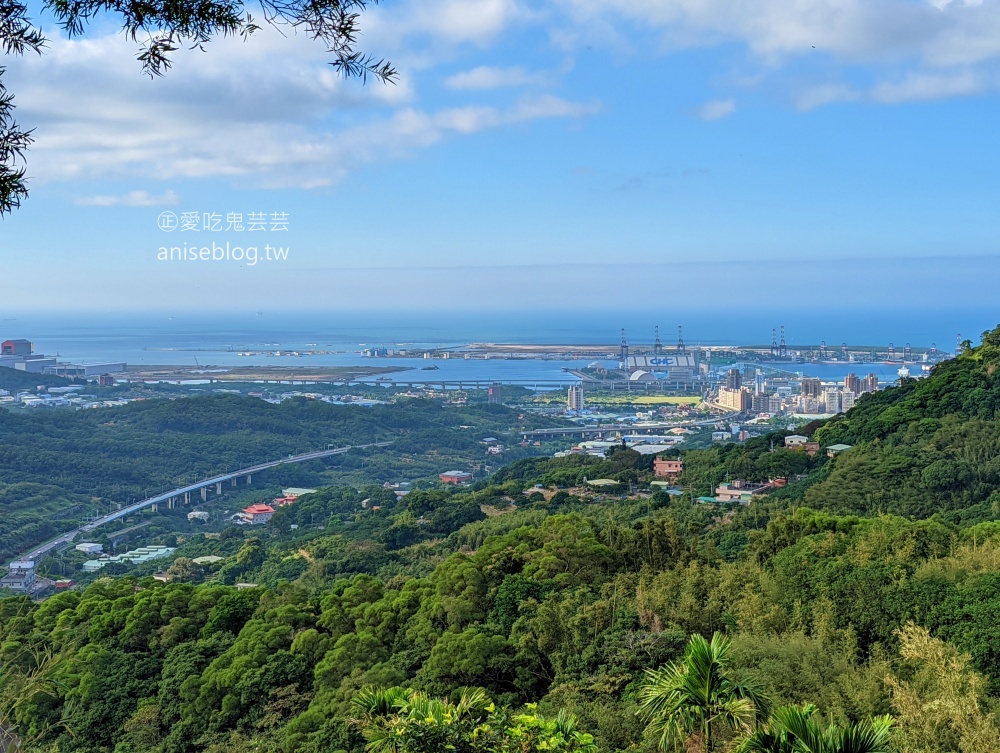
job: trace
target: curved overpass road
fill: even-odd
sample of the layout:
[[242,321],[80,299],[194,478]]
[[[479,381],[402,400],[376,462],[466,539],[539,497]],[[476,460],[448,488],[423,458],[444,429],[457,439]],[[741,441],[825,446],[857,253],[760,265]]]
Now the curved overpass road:
[[263,471],[279,465],[303,462],[348,452],[353,449],[362,449],[374,447],[385,447],[392,442],[381,442],[323,450],[288,456],[229,473],[223,474],[192,484],[176,488],[162,494],[147,498],[90,522],[43,544],[18,558],[17,561],[29,560],[37,562],[56,547],[72,542],[78,534],[89,531],[157,503],[165,502],[172,498],[213,485]]

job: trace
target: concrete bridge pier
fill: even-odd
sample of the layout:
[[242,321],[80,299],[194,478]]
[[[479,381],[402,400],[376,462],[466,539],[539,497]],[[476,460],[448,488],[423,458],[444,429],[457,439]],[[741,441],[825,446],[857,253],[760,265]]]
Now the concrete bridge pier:
[[156,511],[157,513],[157,505],[156,503],[152,503],[151,508],[151,512],[155,513]]
[[221,495],[222,493],[222,483],[221,481],[216,483],[216,493],[217,495]]
[[175,497],[171,497],[167,499],[168,509],[173,509],[175,505]]
[[237,478],[235,477],[234,476],[231,480],[231,485],[232,487],[236,487],[237,485]]
[[207,499],[207,487],[202,486],[200,490],[201,492],[201,498],[203,502],[208,500]]
[[183,504],[186,506],[190,504],[190,492],[185,492],[184,496],[184,500]]
[[248,474],[246,478],[247,478],[247,485],[250,485],[252,482],[252,475]]

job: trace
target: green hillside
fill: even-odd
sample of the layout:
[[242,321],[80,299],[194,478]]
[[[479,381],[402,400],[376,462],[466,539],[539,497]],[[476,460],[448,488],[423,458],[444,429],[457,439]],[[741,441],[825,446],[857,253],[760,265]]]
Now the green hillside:
[[225,395],[135,401],[123,407],[90,410],[13,412],[0,410],[0,495],[4,484],[32,484],[47,487],[45,504],[34,506],[36,526],[21,519],[26,497],[12,507],[0,506],[7,514],[0,522],[0,558],[8,558],[78,524],[83,516],[114,503],[125,503],[202,478],[299,452],[391,440],[389,447],[351,453],[289,467],[278,467],[256,477],[259,484],[314,487],[335,483],[356,485],[428,478],[453,468],[473,469],[487,462],[482,437],[495,435],[506,444],[505,457],[512,459],[538,452],[535,448],[519,447],[517,429],[549,426],[552,421],[497,405],[448,406],[437,400],[411,400],[370,407],[331,404],[301,397],[275,405],[256,398]]
[[[999,486],[1000,329],[984,336],[984,345],[936,368],[928,378],[862,398],[855,410],[810,430],[821,443],[854,445],[835,459],[779,449],[781,435],[685,454],[684,496],[584,492],[583,478],[609,477],[644,488],[649,461],[626,449],[602,458],[521,459],[471,489],[414,492],[399,499],[387,490],[365,500],[355,488],[329,487],[278,512],[267,527],[181,541],[166,584],[139,573],[31,604],[17,598],[0,602],[1,657],[13,723],[29,749],[94,753],[269,751],[316,753],[387,751],[724,751],[744,740],[744,750],[900,751],[904,753],[968,753],[995,749],[1000,736],[1000,531]],[[689,503],[728,474],[740,478],[789,477],[788,486],[744,508]],[[891,740],[882,747],[845,747],[848,736],[864,736]],[[826,747],[801,748],[809,729]],[[191,559],[211,552],[223,559],[198,566]]]
[[12,393],[22,391],[35,391],[39,386],[50,387],[57,387],[71,385],[75,383],[83,383],[57,376],[26,372],[7,367],[0,366],[0,389],[6,390]]

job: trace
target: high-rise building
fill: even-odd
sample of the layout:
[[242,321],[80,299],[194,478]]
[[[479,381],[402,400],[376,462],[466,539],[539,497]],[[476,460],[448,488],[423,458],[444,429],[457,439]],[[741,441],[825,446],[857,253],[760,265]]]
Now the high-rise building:
[[740,370],[732,367],[727,374],[726,388],[730,390],[739,390],[742,385],[742,376]]
[[802,396],[800,399],[800,412],[807,414],[816,414],[820,413],[820,401],[817,397]]
[[763,371],[757,369],[754,375],[755,393],[758,394],[765,394],[765,377]]
[[719,389],[719,396],[718,403],[723,406],[732,410],[740,412],[745,412],[752,409],[752,393],[747,388],[743,387],[732,389],[725,387]]
[[502,384],[498,382],[492,384],[488,389],[488,404],[502,404]]
[[582,385],[574,385],[569,387],[567,397],[567,406],[569,410],[578,411],[582,410],[585,404],[584,389]]
[[824,398],[825,412],[829,414],[835,414],[841,412],[841,394],[838,388],[834,387],[824,389]]
[[769,413],[769,396],[761,392],[755,392],[752,397],[752,411],[755,413]]
[[862,390],[862,381],[855,373],[848,373],[844,379],[844,387],[845,391],[852,393],[855,395],[859,394]]
[[869,373],[862,382],[862,387],[861,392],[876,392],[879,388],[879,383],[878,376],[873,373]]
[[782,409],[782,397],[776,392],[768,397],[768,412],[772,414],[780,413]]
[[844,391],[841,395],[841,408],[844,413],[854,407],[856,399],[855,393],[851,391]]
[[821,380],[817,378],[803,378],[801,381],[801,395],[805,398],[818,398],[821,396],[822,386]]

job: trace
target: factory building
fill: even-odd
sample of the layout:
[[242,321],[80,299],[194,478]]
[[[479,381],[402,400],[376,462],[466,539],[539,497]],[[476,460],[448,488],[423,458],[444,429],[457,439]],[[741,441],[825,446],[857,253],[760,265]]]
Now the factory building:
[[55,357],[35,356],[28,356],[22,357],[12,366],[16,369],[30,373],[41,373],[48,367],[57,365]]
[[33,351],[33,345],[30,341],[21,339],[15,340],[7,340],[0,343],[0,355],[5,356],[9,356],[26,357],[31,355]]
[[631,372],[640,370],[660,375],[668,381],[674,381],[689,382],[694,381],[698,373],[698,365],[696,357],[693,353],[681,352],[653,355],[629,355],[626,362],[627,369]]
[[103,362],[79,364],[63,363],[56,364],[52,358],[53,363],[45,367],[43,373],[67,377],[98,377],[127,371],[127,364],[123,362]]

